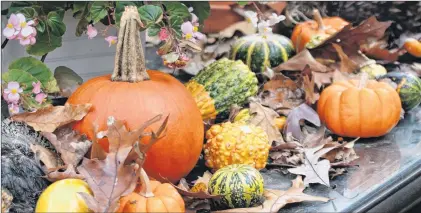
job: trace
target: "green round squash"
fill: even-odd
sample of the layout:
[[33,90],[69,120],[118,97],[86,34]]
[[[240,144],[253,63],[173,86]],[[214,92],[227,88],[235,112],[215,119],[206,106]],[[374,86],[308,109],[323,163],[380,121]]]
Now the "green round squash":
[[227,114],[232,104],[242,105],[247,102],[248,98],[257,94],[258,88],[258,81],[255,74],[240,60],[235,61],[223,58],[212,63],[202,70],[188,82],[185,85],[187,89],[193,96],[204,120],[210,119],[214,119],[221,114]]
[[284,36],[276,34],[269,34],[266,38],[261,35],[255,34],[247,36],[241,38],[234,43],[230,52],[230,58],[233,60],[241,60],[250,67],[251,70],[256,73],[260,73],[265,70],[266,66],[271,68],[275,67],[288,60],[295,53],[292,42],[290,39]]
[[378,78],[381,79],[388,78],[398,85],[397,90],[399,94],[402,104],[402,106],[405,111],[409,111],[414,108],[418,106],[421,102],[421,82],[420,78],[413,74],[408,72],[395,71],[387,73],[387,74]]
[[264,183],[262,175],[253,166],[242,164],[234,164],[222,168],[213,174],[208,184],[208,190],[210,194],[217,195],[223,195],[222,198],[213,202],[217,209],[236,208],[246,208],[261,205],[263,201]]

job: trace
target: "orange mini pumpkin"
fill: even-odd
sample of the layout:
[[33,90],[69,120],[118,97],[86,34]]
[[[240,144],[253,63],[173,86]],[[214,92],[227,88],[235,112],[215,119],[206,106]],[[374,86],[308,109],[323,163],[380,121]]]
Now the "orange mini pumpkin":
[[185,204],[183,199],[177,191],[171,184],[167,183],[162,183],[158,181],[150,181],[145,171],[141,168],[141,187],[139,191],[136,190],[130,194],[121,198],[120,200],[119,207],[116,212],[154,212],[158,213],[171,212],[185,212]]
[[421,58],[421,41],[417,40],[413,38],[410,38],[406,39],[403,46],[407,52],[414,56],[415,57]]
[[401,102],[398,93],[387,83],[370,80],[364,86],[364,80],[349,80],[336,82],[325,89],[322,93],[318,102],[317,110],[320,118],[332,132],[340,136],[353,137],[360,137],[365,138],[382,136],[389,132],[400,120],[401,106]]
[[327,38],[341,30],[344,27],[350,23],[339,17],[326,17],[322,18],[318,10],[315,8],[313,18],[316,20],[311,20],[300,23],[296,25],[292,33],[291,39],[296,50],[298,52],[306,48],[306,44],[310,47],[316,46]]
[[[164,176],[174,183],[188,174],[194,167],[199,158],[203,146],[204,128],[202,117],[193,97],[183,84],[169,74],[152,70],[146,70],[144,54],[141,44],[139,26],[140,20],[136,7],[132,10],[125,11],[121,19],[116,52],[114,71],[112,75],[107,75],[94,78],[81,85],[68,99],[68,103],[73,104],[92,103],[91,111],[80,121],[72,127],[76,130],[85,134],[92,140],[94,134],[94,125],[98,125],[98,131],[107,130],[107,116],[113,116],[117,119],[124,120],[128,129],[137,129],[150,118],[159,114],[170,115],[167,126],[166,136],[158,143],[153,145],[147,154],[144,168],[151,176],[159,180]],[[99,139],[99,144],[108,152],[108,139]],[[159,124],[154,122],[146,131],[159,128]]]

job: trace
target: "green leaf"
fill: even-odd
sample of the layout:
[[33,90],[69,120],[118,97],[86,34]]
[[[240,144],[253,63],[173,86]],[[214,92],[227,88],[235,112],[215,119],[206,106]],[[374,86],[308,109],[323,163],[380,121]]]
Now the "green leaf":
[[[90,8],[92,4],[89,2],[82,2],[82,5],[79,1],[77,5],[76,3],[74,6],[74,16],[78,17],[80,19],[76,27],[75,35],[78,37],[80,37],[87,29],[87,25],[88,27],[89,23],[88,17]],[[76,16],[75,14],[76,11]]]
[[22,70],[29,73],[30,74],[38,80],[34,82],[40,81],[42,83],[42,87],[44,91],[50,93],[54,92],[58,92],[59,90],[56,79],[54,78],[53,74],[50,70],[44,63],[37,59],[33,57],[29,56],[30,57],[23,57],[16,60],[12,62],[9,66],[9,70],[16,69]]
[[241,6],[244,6],[248,4],[250,2],[246,1],[237,1],[237,4]]
[[33,4],[33,2],[23,1],[13,1],[8,9],[7,19],[8,18],[9,18],[12,13],[16,13],[15,14],[19,11],[26,7],[31,7]]
[[108,2],[96,1],[92,4],[92,5],[90,9],[90,17],[94,24],[98,22],[106,16],[108,15],[108,9],[109,5]]
[[21,13],[28,19],[32,19],[30,20],[34,19],[35,16],[37,16],[37,14],[34,8],[30,7],[24,7],[26,8],[22,8],[22,9],[18,11]]
[[73,8],[72,10],[74,19],[75,18],[80,19],[84,16],[86,16],[86,15],[89,11],[85,11],[88,9],[89,10],[90,6],[91,6],[91,2],[79,1],[75,1],[73,4]]
[[33,82],[37,82],[38,80],[33,76],[29,73],[19,69],[9,69],[7,73],[2,74],[2,80],[6,82],[7,83],[13,81],[19,82],[19,83],[22,87],[25,93],[26,92],[31,92],[33,88],[32,83]]
[[151,25],[148,29],[148,36],[152,36],[151,37],[158,35],[159,31],[160,33],[161,27],[162,26],[157,25],[156,23],[155,25]]
[[170,24],[172,29],[176,34],[178,38],[181,38],[182,36],[181,26],[183,22],[183,21],[180,17],[174,16],[170,16],[169,19]]
[[39,20],[38,24],[36,26],[37,31],[43,33],[45,30],[46,25],[44,21],[45,20]]
[[115,21],[117,26],[119,26],[120,21],[122,14],[123,13],[125,9],[123,8],[126,6],[135,6],[139,8],[139,7],[143,5],[143,3],[139,1],[134,2],[124,1],[118,1],[116,2],[115,13]]
[[203,24],[205,20],[209,17],[210,13],[210,5],[208,1],[191,1],[187,2],[181,2],[183,3],[188,7],[192,7],[193,9],[193,13],[198,17],[200,25],[201,24]]
[[63,36],[66,30],[66,25],[63,23],[61,15],[60,15],[56,12],[53,11],[53,12],[48,13],[46,24],[50,27],[51,31],[52,34],[56,36]]
[[168,11],[169,16],[176,16],[183,20],[187,18],[190,20],[191,16],[190,11],[189,13],[187,6],[179,2],[163,2],[163,3],[165,6],[167,13]]
[[140,17],[141,20],[145,26],[145,28],[160,22],[162,20],[163,14],[161,7],[153,5],[146,5],[139,7],[138,10]]
[[33,45],[27,46],[26,50],[28,54],[36,56],[41,56],[54,50],[57,48],[62,46],[62,37],[54,36],[51,32],[49,36],[47,32],[43,32],[45,33],[38,33],[36,37],[36,43]]
[[85,18],[82,18],[78,23],[76,27],[76,31],[75,34],[78,38],[79,37],[87,30],[87,26],[89,25],[89,21]]

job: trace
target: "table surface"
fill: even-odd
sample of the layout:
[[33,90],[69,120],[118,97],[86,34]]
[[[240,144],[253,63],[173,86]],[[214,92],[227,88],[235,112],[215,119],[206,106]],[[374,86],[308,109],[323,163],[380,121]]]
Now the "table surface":
[[[381,197],[390,196],[393,190],[400,187],[402,183],[409,182],[412,177],[421,175],[421,105],[415,109],[405,114],[404,119],[400,121],[396,127],[388,134],[382,137],[369,139],[361,139],[355,143],[354,148],[359,157],[355,162],[359,167],[348,168],[348,172],[331,180],[331,185],[334,189],[318,184],[312,185],[304,190],[304,192],[311,195],[328,197],[334,199],[326,203],[314,202],[306,202],[294,204],[289,204],[278,212],[358,212],[365,211],[376,205],[377,200]],[[297,176],[275,169],[262,170],[262,175],[265,177],[265,188],[285,190],[291,186],[291,181]],[[162,59],[155,54],[156,48],[146,48],[147,66],[151,69],[170,71],[162,66]],[[207,169],[201,166],[199,161],[199,165],[190,174],[187,179],[194,180]],[[176,76],[182,81],[187,81],[190,76],[186,75]]]

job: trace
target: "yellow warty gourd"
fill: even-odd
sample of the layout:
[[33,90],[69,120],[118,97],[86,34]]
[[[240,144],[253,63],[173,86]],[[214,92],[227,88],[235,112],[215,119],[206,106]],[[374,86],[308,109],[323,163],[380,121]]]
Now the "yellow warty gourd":
[[265,131],[261,128],[253,125],[240,122],[231,123],[229,122],[214,125],[207,131],[206,136],[207,141],[204,147],[206,165],[216,171],[217,170],[225,166],[235,164],[248,164],[259,170],[265,167],[266,165],[270,147],[268,136]]

